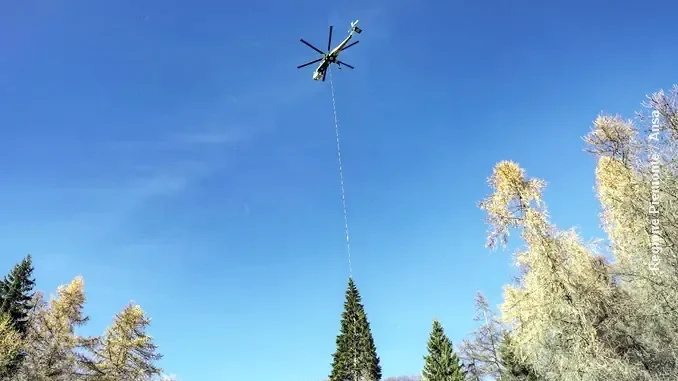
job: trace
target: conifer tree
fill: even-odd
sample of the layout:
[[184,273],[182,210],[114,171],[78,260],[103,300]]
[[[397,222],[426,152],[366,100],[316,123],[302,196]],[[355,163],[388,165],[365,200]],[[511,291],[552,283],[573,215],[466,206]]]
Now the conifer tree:
[[113,323],[106,331],[103,336],[94,342],[89,349],[93,356],[85,361],[85,366],[89,371],[91,381],[148,381],[162,376],[163,372],[155,363],[163,357],[157,351],[157,347],[154,343],[152,337],[146,333],[146,329],[150,324],[150,320],[140,306],[131,304],[123,309],[115,318]]
[[[31,257],[29,253],[21,262],[14,266],[12,270],[4,279],[0,281],[0,316],[5,316],[10,328],[19,335],[21,339],[26,338],[29,326],[29,316],[32,306],[33,289],[35,282],[32,278],[33,269]],[[8,376],[17,373],[25,357],[25,352],[22,347],[17,350],[10,353],[5,360],[5,372]]]
[[651,95],[643,105],[645,109],[636,121],[624,119],[620,116],[601,114],[595,121],[592,130],[585,138],[588,145],[587,150],[597,157],[596,177],[598,197],[601,203],[603,227],[609,236],[610,248],[615,260],[614,272],[626,297],[615,300],[616,321],[606,321],[605,326],[623,329],[606,335],[613,338],[613,346],[624,360],[643,373],[661,380],[678,378],[678,310],[678,278],[675,270],[678,266],[678,206],[675,199],[678,192],[678,100],[678,85],[668,93],[661,90]]
[[33,268],[30,253],[18,264],[13,269],[0,283],[0,314],[6,314],[8,315],[15,330],[25,337],[28,327],[28,319],[33,293],[32,293],[35,282],[32,278]]
[[33,326],[28,335],[26,349],[27,355],[21,370],[22,380],[39,381],[70,381],[75,379],[79,363],[76,352],[86,343],[86,339],[75,333],[76,328],[85,325],[89,319],[83,312],[86,297],[84,289],[84,279],[78,275],[68,284],[59,286],[55,296],[50,297],[49,301],[45,301],[40,293],[36,299],[36,308],[33,314]]
[[422,373],[422,377],[423,381],[464,381],[465,377],[465,373],[459,357],[454,353],[452,343],[445,333],[443,327],[437,319],[434,319],[432,329],[428,343],[428,355],[424,356],[425,364]]
[[557,228],[550,222],[548,212],[542,198],[543,181],[529,178],[516,163],[504,161],[497,165],[489,182],[495,192],[481,203],[481,207],[488,212],[488,221],[491,227],[488,243],[489,248],[506,245],[509,229],[518,228],[527,247],[516,255],[515,261],[522,271],[518,281],[506,286],[502,314],[503,321],[512,327],[512,338],[521,350],[518,354],[521,361],[532,364],[536,371],[549,379],[587,381],[613,379],[619,381],[644,380],[642,369],[629,363],[623,356],[617,355],[608,337],[618,332],[609,331],[616,319],[615,304],[620,298],[617,286],[611,280],[609,263],[583,242],[574,230],[564,231]]
[[510,333],[505,332],[499,347],[499,352],[502,362],[503,367],[501,375],[499,379],[501,381],[540,381],[544,379],[538,376],[531,365],[521,362],[515,352],[516,348],[511,338]]
[[367,317],[362,304],[359,292],[352,278],[349,278],[348,286],[342,315],[340,333],[336,339],[337,350],[333,355],[332,370],[328,381],[380,381],[382,376],[380,362],[376,349]]

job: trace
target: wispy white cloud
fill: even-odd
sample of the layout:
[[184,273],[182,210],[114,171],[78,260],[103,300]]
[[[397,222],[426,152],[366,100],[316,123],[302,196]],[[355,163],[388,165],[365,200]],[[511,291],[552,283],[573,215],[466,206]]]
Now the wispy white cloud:
[[[274,68],[267,76],[247,85],[240,91],[226,92],[218,99],[207,105],[195,105],[197,109],[188,107],[176,115],[161,115],[151,122],[152,128],[158,132],[155,136],[148,133],[137,135],[133,133],[115,141],[108,141],[105,148],[99,152],[103,156],[99,160],[112,167],[104,183],[83,184],[75,193],[87,198],[99,200],[100,211],[86,210],[78,221],[106,218],[111,228],[124,223],[125,219],[147,203],[159,197],[178,197],[207,177],[223,174],[225,169],[232,167],[237,147],[243,144],[254,144],[259,134],[264,134],[276,127],[276,115],[290,105],[309,99],[325,89],[315,83],[309,83],[308,78],[286,75],[276,75]],[[249,208],[245,206],[245,213],[249,213]],[[172,124],[163,128],[166,123]]]
[[127,198],[134,204],[154,196],[167,195],[178,193],[186,189],[189,184],[191,173],[176,173],[172,174],[159,172],[154,174],[150,177],[126,185],[127,189]]
[[218,129],[176,132],[152,139],[147,140],[133,139],[113,142],[111,145],[114,150],[140,150],[144,149],[161,150],[199,149],[206,145],[215,146],[221,146],[243,142],[249,139],[244,128],[231,128],[229,129]]
[[213,174],[225,165],[214,157],[224,157],[204,149],[207,147],[225,151],[232,150],[231,146],[243,141],[235,135],[226,132],[213,131],[197,133],[174,133],[155,140],[114,142],[112,153],[126,157],[127,163],[119,173],[120,177],[109,186],[100,186],[94,185],[88,190],[103,195],[114,195],[117,204],[125,204],[116,206],[117,213],[128,212],[143,205],[147,201],[156,197],[179,195],[197,181]]

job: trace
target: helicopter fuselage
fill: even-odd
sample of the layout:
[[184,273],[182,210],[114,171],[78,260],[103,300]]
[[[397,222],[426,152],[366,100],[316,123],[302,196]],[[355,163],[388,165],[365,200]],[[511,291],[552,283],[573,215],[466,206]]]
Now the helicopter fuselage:
[[325,58],[314,72],[313,75],[313,79],[316,80],[321,80],[325,71],[326,71],[330,63],[330,61],[326,58]]
[[344,47],[346,46],[353,36],[353,32],[352,30],[348,37],[347,37],[335,48],[325,56],[313,74],[313,79],[318,80],[322,79],[324,73],[327,69],[331,63],[335,63],[339,55]]

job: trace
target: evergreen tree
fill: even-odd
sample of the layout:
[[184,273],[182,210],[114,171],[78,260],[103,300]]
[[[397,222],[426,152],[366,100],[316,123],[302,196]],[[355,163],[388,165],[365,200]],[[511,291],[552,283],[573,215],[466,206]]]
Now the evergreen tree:
[[340,333],[336,339],[337,350],[333,355],[332,370],[328,381],[380,381],[382,376],[380,362],[376,349],[367,317],[362,304],[359,292],[352,278],[349,278],[348,286],[342,315]]
[[501,381],[540,381],[544,378],[539,377],[531,366],[521,361],[516,354],[516,349],[509,333],[505,332],[499,347],[499,352],[502,362],[503,367],[501,375],[499,379]]
[[465,373],[459,357],[454,353],[452,343],[445,333],[443,327],[437,319],[434,319],[432,329],[428,343],[428,355],[424,356],[425,364],[422,373],[422,377],[423,381],[464,381],[465,377]]
[[0,314],[7,314],[15,330],[25,337],[28,329],[28,316],[31,308],[33,293],[32,293],[35,282],[32,278],[33,268],[30,254],[17,264],[13,269],[0,283]]
[[[30,253],[18,264],[13,269],[4,279],[0,281],[0,316],[5,316],[10,328],[17,333],[20,339],[25,339],[27,335],[29,327],[29,314],[32,307],[33,289],[35,282],[32,278],[33,268]],[[23,348],[17,348],[2,361],[6,364],[3,366],[5,375],[10,376],[18,372],[26,354]]]

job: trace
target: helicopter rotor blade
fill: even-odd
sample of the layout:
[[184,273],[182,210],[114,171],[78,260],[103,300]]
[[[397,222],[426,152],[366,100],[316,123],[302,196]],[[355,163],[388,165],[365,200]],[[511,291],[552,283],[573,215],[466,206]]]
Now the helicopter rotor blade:
[[302,38],[300,41],[314,50],[319,53],[323,55],[325,55],[325,52],[322,51],[306,41]]
[[322,81],[324,82],[326,78],[327,70],[329,70],[329,66],[323,73]]
[[328,46],[327,50],[328,52],[331,51],[331,44],[332,36],[333,26],[330,25],[329,30]]
[[354,67],[344,62],[338,60],[337,63],[348,67],[352,69],[354,69]]
[[299,69],[315,63],[319,62],[324,58],[319,58],[319,59],[308,62],[299,66],[296,67]]
[[345,47],[340,50],[343,51],[359,43],[361,41],[356,41],[349,44],[345,46]]

